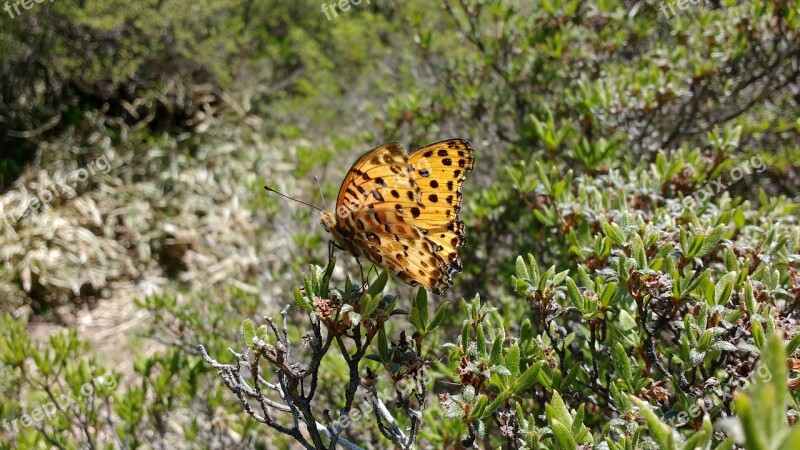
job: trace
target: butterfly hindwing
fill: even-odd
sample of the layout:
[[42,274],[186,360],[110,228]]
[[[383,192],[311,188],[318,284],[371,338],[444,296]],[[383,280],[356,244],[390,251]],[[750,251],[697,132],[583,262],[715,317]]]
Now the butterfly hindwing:
[[457,257],[457,248],[465,244],[463,224],[458,217],[461,199],[461,189],[466,173],[472,169],[474,159],[468,142],[456,139],[432,144],[407,155],[403,146],[395,143],[377,147],[358,159],[346,176],[337,198],[336,225],[333,231],[340,244],[354,254],[364,256],[410,285],[421,285],[438,294],[452,285],[452,277],[462,270]]
[[416,169],[412,172],[412,178],[417,186],[422,190],[422,198],[427,210],[438,212],[433,220],[424,220],[419,224],[427,229],[427,236],[443,248],[438,252],[444,260],[451,264],[450,271],[457,273],[461,271],[461,264],[457,257],[457,249],[466,244],[463,222],[459,219],[462,197],[462,185],[466,178],[466,173],[472,171],[474,163],[473,149],[466,140],[452,139],[432,144],[417,150],[409,156],[408,163]]

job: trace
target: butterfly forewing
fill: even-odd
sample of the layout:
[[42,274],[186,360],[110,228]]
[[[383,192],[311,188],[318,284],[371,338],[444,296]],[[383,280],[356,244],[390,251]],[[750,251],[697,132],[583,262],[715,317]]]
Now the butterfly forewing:
[[458,218],[461,199],[461,186],[474,161],[471,148],[467,141],[455,139],[430,145],[416,151],[409,156],[400,144],[389,144],[376,148],[362,156],[350,169],[340,189],[336,205],[336,226],[332,231],[339,244],[358,256],[363,254],[374,263],[388,269],[391,273],[410,285],[421,285],[438,294],[452,285],[452,277],[462,269],[457,257],[457,248],[465,244],[463,224]]

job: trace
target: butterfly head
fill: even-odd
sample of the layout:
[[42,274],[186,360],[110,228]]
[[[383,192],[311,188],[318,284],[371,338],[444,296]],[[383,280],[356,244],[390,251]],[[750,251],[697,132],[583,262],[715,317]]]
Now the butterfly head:
[[322,212],[321,221],[324,228],[332,237],[337,246],[341,248],[350,248],[342,232],[342,228],[337,220],[337,216],[334,211],[328,210]]
[[321,218],[321,222],[326,231],[333,234],[333,230],[336,226],[336,217],[333,211],[327,210],[323,212]]

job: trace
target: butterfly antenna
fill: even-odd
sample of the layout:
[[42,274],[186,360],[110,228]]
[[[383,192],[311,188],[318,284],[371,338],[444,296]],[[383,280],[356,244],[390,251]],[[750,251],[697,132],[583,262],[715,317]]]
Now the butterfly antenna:
[[286,195],[278,191],[267,185],[263,186],[267,191],[275,193],[283,197],[288,199],[305,205],[315,209],[321,212],[324,212],[324,210],[316,206],[300,200],[294,198]]
[[314,179],[318,185],[319,190],[323,204],[327,209],[328,205],[325,200],[323,192],[319,179],[315,173],[314,178]]

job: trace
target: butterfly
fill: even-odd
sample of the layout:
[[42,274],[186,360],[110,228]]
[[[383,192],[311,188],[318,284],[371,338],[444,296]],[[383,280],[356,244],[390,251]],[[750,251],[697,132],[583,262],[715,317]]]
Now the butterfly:
[[377,266],[386,268],[393,276],[412,286],[422,286],[439,296],[453,284],[453,277],[463,269],[456,250],[465,245],[464,224],[459,218],[462,195],[462,185],[474,164],[473,149],[465,139],[451,139],[426,146],[408,154],[403,146],[397,143],[382,145],[367,152],[354,163],[345,177],[339,191],[334,210],[324,211],[321,220],[324,227],[332,236],[334,245],[349,252],[357,258],[363,256]]

